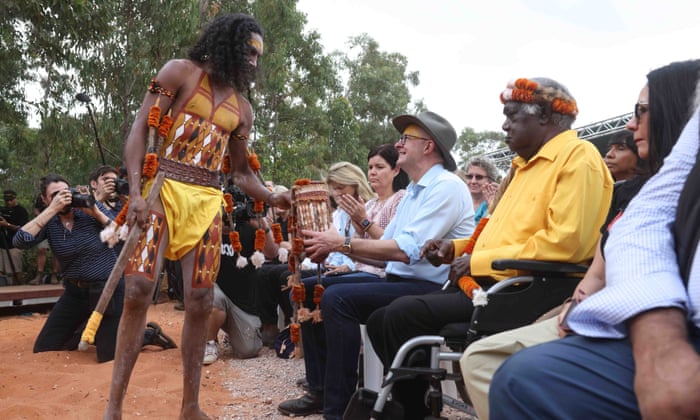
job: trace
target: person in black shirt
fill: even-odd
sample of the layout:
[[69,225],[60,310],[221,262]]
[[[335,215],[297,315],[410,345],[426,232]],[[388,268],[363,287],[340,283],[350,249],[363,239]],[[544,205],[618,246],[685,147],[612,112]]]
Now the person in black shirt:
[[12,244],[12,238],[22,225],[28,222],[28,214],[25,208],[17,204],[17,193],[12,190],[4,190],[3,195],[5,206],[0,207],[0,273],[7,274],[7,278],[8,284],[13,284],[12,280],[14,276],[14,284],[21,284],[23,268],[22,259],[22,250],[15,248]]

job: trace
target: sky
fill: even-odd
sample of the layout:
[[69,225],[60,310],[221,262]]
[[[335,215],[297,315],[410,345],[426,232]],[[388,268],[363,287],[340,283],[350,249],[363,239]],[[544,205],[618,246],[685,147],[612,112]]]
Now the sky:
[[700,57],[700,21],[691,0],[498,0],[486,1],[452,0],[299,0],[296,8],[307,15],[307,30],[316,30],[326,51],[346,50],[349,37],[366,33],[378,42],[381,51],[402,53],[408,60],[408,71],[419,71],[420,85],[411,90],[413,100],[423,99],[428,109],[447,117],[459,134],[466,126],[478,131],[500,131],[503,118],[499,95],[508,81],[523,77],[549,77],[566,85],[578,102],[579,112],[575,127],[630,113],[649,71],[669,63]]

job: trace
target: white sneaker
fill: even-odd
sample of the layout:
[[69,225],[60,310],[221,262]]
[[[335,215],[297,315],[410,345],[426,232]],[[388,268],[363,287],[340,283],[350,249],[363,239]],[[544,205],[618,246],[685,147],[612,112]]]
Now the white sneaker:
[[206,344],[204,357],[203,362],[204,365],[209,365],[215,362],[218,358],[218,346],[215,340],[209,340]]

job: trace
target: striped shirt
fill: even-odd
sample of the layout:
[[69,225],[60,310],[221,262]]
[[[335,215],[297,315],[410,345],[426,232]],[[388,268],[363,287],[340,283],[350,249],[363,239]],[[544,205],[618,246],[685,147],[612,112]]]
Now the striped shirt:
[[695,164],[700,141],[698,137],[699,116],[697,110],[684,129],[678,141],[659,172],[646,183],[637,196],[631,201],[624,214],[611,228],[610,236],[605,246],[606,264],[606,285],[603,289],[581,302],[569,316],[569,324],[576,333],[590,337],[621,338],[628,334],[626,322],[631,318],[643,312],[658,308],[676,307],[685,311],[690,322],[700,329],[700,252],[695,253],[687,288],[685,287],[678,268],[673,229],[680,195],[690,172]]
[[[72,230],[67,230],[63,225],[56,214],[38,234],[34,236],[21,229],[17,233],[14,237],[13,242],[16,247],[24,249],[30,248],[47,238],[53,254],[58,261],[62,275],[66,279],[73,279],[85,281],[106,281],[116,261],[116,252],[101,241],[99,236],[102,229],[102,225],[97,220],[75,208],[73,209],[74,221]],[[108,214],[107,209],[99,202],[98,206],[103,213]]]

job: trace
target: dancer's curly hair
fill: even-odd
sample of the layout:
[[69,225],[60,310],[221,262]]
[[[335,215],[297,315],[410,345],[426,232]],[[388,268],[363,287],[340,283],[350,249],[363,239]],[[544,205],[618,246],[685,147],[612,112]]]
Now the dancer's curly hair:
[[244,92],[249,89],[251,84],[254,80],[256,68],[249,63],[248,58],[251,47],[248,43],[253,32],[263,36],[264,32],[260,24],[251,16],[243,14],[233,13],[217,17],[208,25],[198,40],[189,50],[188,56],[191,60],[201,63],[209,63],[211,67],[210,77],[216,81],[230,84],[240,92]]

